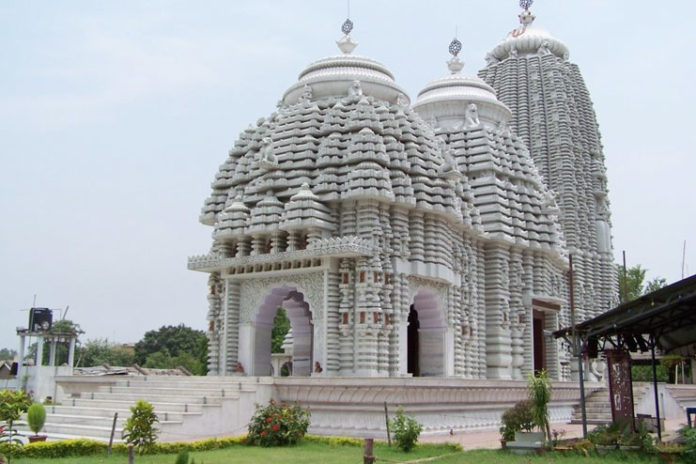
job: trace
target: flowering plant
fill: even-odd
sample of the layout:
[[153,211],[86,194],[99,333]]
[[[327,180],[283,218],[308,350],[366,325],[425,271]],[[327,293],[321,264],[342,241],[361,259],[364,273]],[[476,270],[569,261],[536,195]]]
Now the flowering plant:
[[309,425],[310,412],[303,409],[297,404],[291,405],[283,403],[278,404],[274,400],[270,400],[269,404],[264,407],[256,404],[256,411],[249,424],[248,433],[246,443],[264,446],[277,446],[294,444],[304,436]]

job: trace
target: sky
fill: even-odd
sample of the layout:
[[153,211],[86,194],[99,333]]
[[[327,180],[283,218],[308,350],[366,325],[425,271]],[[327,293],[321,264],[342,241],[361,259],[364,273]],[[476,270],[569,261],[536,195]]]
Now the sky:
[[[137,342],[146,331],[179,322],[201,330],[207,325],[206,274],[186,270],[187,256],[206,253],[211,243],[211,229],[198,223],[199,212],[217,169],[244,128],[275,111],[275,104],[310,62],[338,53],[335,43],[347,13],[346,0],[279,1],[150,0],[117,2],[16,0],[0,2],[0,347],[17,348],[16,326],[27,327],[28,307],[35,306],[59,309],[83,328],[82,340],[104,338],[117,342]],[[532,7],[536,23],[570,46],[570,60],[579,65],[592,98],[600,126],[608,174],[616,261],[625,249],[628,264],[648,268],[648,278],[663,277],[670,283],[681,278],[683,245],[686,240],[685,274],[696,274],[696,229],[694,132],[696,128],[696,62],[694,58],[696,3],[691,0],[640,1],[618,0],[537,0]],[[384,63],[413,100],[427,82],[446,74],[447,47],[455,32],[463,44],[464,73],[474,75],[484,64],[484,55],[518,25],[516,0],[460,0],[454,1],[352,0],[349,8],[359,53]]]

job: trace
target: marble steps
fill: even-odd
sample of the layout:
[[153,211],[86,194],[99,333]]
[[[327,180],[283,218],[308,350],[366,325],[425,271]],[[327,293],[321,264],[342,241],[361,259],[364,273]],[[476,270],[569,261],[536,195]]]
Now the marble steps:
[[696,407],[696,385],[666,385],[666,389],[672,397],[685,411],[687,407]]
[[[225,379],[193,377],[155,378],[138,377],[126,379],[110,380],[110,384],[100,385],[87,391],[73,393],[73,397],[63,399],[60,404],[47,406],[47,418],[43,433],[51,440],[71,438],[85,438],[108,442],[112,429],[114,413],[118,413],[114,441],[120,441],[124,424],[130,415],[130,409],[141,398],[152,404],[159,419],[160,438],[164,441],[192,438],[203,424],[209,424],[211,412],[213,423],[225,425],[229,422],[237,424],[235,430],[241,427],[236,423],[248,421],[248,402],[253,405],[254,399],[247,401],[250,395],[255,396],[256,387],[259,381],[254,378],[237,378],[233,381]],[[18,429],[25,435],[32,434],[23,423]]]
[[[586,419],[588,424],[603,424],[612,422],[611,406],[608,387],[603,387],[594,391],[586,396],[585,403]],[[634,384],[633,388],[634,404],[637,404],[641,399],[650,389],[650,385],[638,384]],[[577,424],[582,422],[582,414],[581,407],[579,404],[575,409],[571,423]]]

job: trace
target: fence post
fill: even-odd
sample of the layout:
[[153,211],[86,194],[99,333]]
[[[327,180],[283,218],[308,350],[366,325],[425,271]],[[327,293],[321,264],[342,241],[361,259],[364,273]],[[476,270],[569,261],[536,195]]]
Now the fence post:
[[134,446],[133,444],[129,444],[128,447],[128,464],[134,464]]
[[375,462],[375,458],[373,454],[373,444],[374,438],[364,438],[364,464],[372,464]]
[[109,443],[108,446],[107,451],[107,455],[111,455],[112,447],[115,431],[118,416],[118,412],[115,412],[114,415],[112,426]]

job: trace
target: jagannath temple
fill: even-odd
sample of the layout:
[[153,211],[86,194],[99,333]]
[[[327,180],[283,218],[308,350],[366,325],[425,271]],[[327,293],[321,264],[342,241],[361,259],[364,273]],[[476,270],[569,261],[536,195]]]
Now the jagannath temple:
[[[271,357],[271,334],[277,309],[284,308],[292,326],[284,344],[293,376],[348,377],[392,377],[433,376],[472,379],[522,379],[530,372],[545,369],[554,380],[569,380],[575,367],[569,345],[551,338],[549,333],[609,310],[616,302],[616,282],[611,243],[611,226],[603,152],[594,109],[578,66],[570,62],[567,45],[535,25],[530,0],[521,0],[520,24],[489,52],[486,66],[475,76],[464,74],[460,40],[451,41],[446,75],[427,84],[413,102],[386,67],[375,60],[354,54],[353,23],[346,19],[338,45],[342,53],[311,63],[285,92],[273,112],[242,132],[214,177],[211,194],[205,201],[199,221],[214,229],[209,253],[189,258],[189,269],[209,273],[208,307],[209,375],[279,375]],[[573,305],[569,284],[569,256],[573,256]]]

